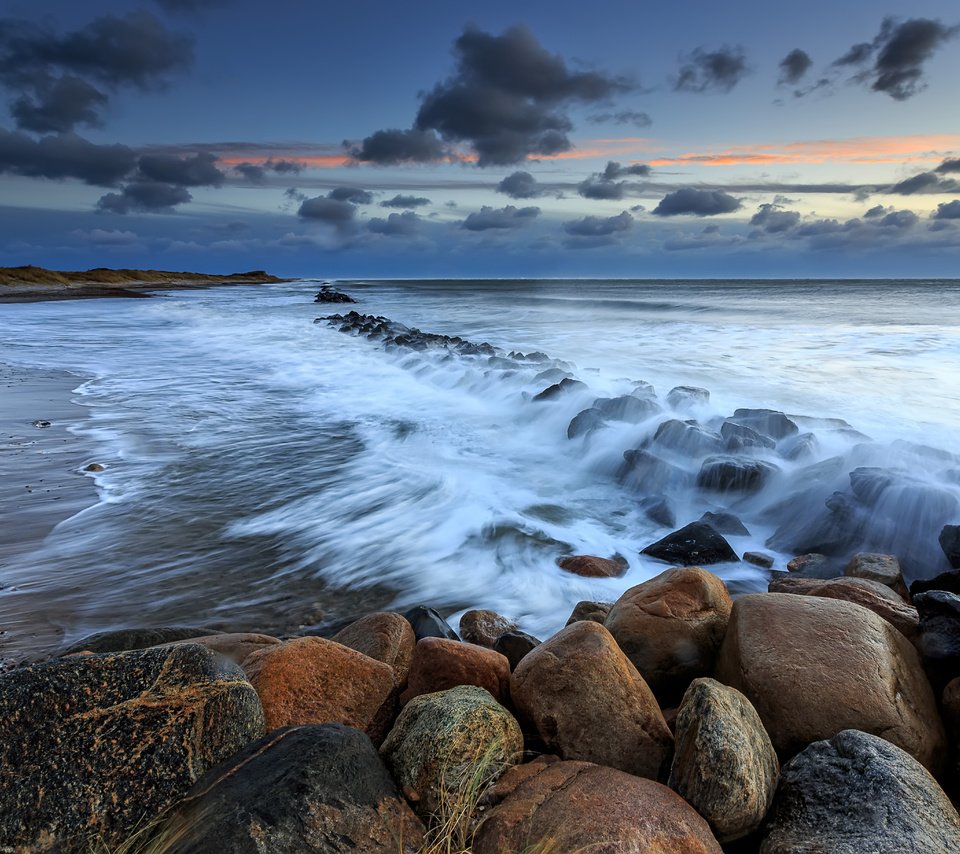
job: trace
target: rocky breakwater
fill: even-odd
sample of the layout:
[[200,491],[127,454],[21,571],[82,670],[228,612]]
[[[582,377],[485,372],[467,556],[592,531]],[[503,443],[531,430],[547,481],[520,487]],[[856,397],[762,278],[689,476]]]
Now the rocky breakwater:
[[[946,793],[960,790],[957,743],[960,732],[960,659],[950,654],[960,629],[942,600],[958,595],[947,590],[918,593],[919,626],[912,640],[895,624],[911,606],[879,593],[873,580],[849,576],[805,589],[731,597],[720,579],[702,567],[672,569],[629,590],[609,607],[578,608],[567,627],[543,641],[522,633],[512,616],[479,610],[462,615],[460,637],[439,612],[427,607],[366,615],[333,637],[274,638],[250,633],[170,639],[161,632],[126,632],[76,645],[114,647],[104,654],[82,651],[0,675],[0,850],[23,852],[125,850],[160,852],[475,852],[479,854],[544,851],[655,852],[759,852],[960,851],[960,818]],[[946,683],[941,697],[930,684],[928,670]],[[890,568],[887,561],[860,560],[854,566]],[[164,645],[132,650],[121,647],[160,642]],[[849,580],[849,600],[836,593]]]

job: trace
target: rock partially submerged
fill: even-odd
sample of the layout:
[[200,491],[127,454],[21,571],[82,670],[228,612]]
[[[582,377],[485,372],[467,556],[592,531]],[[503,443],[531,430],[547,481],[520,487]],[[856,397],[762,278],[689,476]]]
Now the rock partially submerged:
[[314,300],[315,303],[340,303],[347,304],[356,303],[356,300],[348,295],[335,289],[328,285],[322,285]]
[[693,522],[643,549],[642,553],[669,563],[682,566],[696,566],[709,565],[740,560],[729,543],[715,530],[708,524],[701,522]]

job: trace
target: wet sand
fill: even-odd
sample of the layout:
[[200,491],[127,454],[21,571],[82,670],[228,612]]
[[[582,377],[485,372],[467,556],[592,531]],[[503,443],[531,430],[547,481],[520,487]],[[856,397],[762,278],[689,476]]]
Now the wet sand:
[[[36,549],[58,524],[96,502],[97,495],[93,480],[82,473],[82,468],[93,461],[91,445],[67,429],[87,418],[87,409],[72,401],[74,391],[85,379],[64,371],[20,368],[0,364],[0,670],[13,654],[21,655],[32,646],[30,639],[17,630],[16,622],[2,600],[9,594],[18,592],[16,586],[10,586],[3,569],[13,556],[27,554]],[[35,632],[37,623],[49,622],[43,615],[31,614]],[[49,427],[35,427],[33,421],[50,421]],[[37,567],[38,575],[50,571],[49,567]],[[55,633],[60,629],[51,624],[49,630]]]

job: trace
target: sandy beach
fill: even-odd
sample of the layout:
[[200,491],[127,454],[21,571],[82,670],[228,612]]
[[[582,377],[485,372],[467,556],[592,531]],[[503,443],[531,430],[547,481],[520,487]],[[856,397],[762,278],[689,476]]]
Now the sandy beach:
[[[93,479],[82,474],[82,468],[92,462],[89,444],[68,429],[86,417],[87,411],[73,400],[72,391],[84,381],[82,377],[63,371],[19,368],[0,363],[0,518],[4,519],[0,537],[0,568],[16,555],[28,552],[40,544],[58,524],[96,501]],[[29,643],[0,605],[0,668],[11,649],[24,649]],[[0,572],[0,603],[5,594],[18,591]],[[50,421],[49,427],[35,427],[34,421]]]

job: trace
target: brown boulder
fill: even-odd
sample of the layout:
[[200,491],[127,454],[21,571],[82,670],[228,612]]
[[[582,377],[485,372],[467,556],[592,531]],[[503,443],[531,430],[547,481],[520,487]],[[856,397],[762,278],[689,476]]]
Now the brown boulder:
[[464,641],[489,648],[493,648],[495,642],[501,635],[518,629],[517,624],[505,618],[491,610],[471,610],[464,613],[459,622],[460,634]]
[[332,640],[388,665],[392,668],[398,685],[405,686],[416,640],[413,629],[409,622],[400,614],[391,612],[375,612],[360,618],[333,636]]
[[222,655],[237,664],[242,664],[245,659],[254,652],[277,645],[282,642],[277,638],[259,633],[224,633],[192,638],[176,642],[198,644]]
[[316,637],[302,637],[254,653],[244,661],[243,668],[262,702],[268,731],[284,726],[317,723],[339,723],[365,731],[377,743],[381,742],[392,719],[396,704],[396,686],[392,668],[387,665],[333,641]]
[[678,700],[694,678],[712,673],[716,654],[725,633],[733,601],[719,577],[697,567],[683,567],[669,570],[626,591],[612,607],[604,624],[659,699],[668,702]]
[[540,760],[509,770],[489,794],[488,799],[495,805],[481,825],[474,840],[473,851],[477,854],[530,851],[571,852],[588,851],[592,854],[721,854],[721,849],[704,820],[680,797],[663,785],[610,768],[579,761],[552,762]]
[[592,621],[602,624],[605,620],[613,603],[603,603],[584,600],[577,603],[566,623],[567,626],[579,621]]
[[604,627],[591,621],[581,621],[567,627],[526,655],[511,676],[511,695],[516,708],[536,729],[548,749],[564,758],[585,760],[654,779],[665,777],[673,744],[673,738],[649,687]]
[[442,691],[461,685],[474,685],[485,689],[499,702],[507,702],[509,697],[510,664],[506,657],[488,648],[443,638],[428,637],[420,640],[415,648],[408,679],[408,686],[401,696],[401,703],[405,704],[418,695]]
[[817,553],[811,553],[796,556],[787,562],[787,570],[790,572],[815,573],[822,570],[828,563],[828,559],[825,555]]
[[717,665],[717,679],[743,692],[758,711],[775,747],[782,756],[791,756],[815,741],[830,738],[846,728],[879,735],[907,751],[928,768],[938,768],[943,760],[945,737],[931,688],[923,672],[920,657],[913,645],[884,619],[857,604],[826,598],[771,593],[747,595],[736,601]]
[[885,619],[912,641],[919,629],[919,617],[916,609],[907,603],[890,588],[880,582],[858,577],[846,577],[823,580],[785,576],[771,581],[768,586],[768,592],[788,593],[836,599],[852,602],[867,608]]
[[596,578],[617,577],[624,575],[628,567],[626,562],[622,560],[610,559],[588,555],[565,556],[558,561],[558,565],[566,571],[579,576]]
[[871,553],[861,553],[853,556],[849,561],[844,570],[844,576],[868,579],[885,585],[896,592],[906,601],[910,602],[910,595],[903,578],[899,562],[896,556]]

